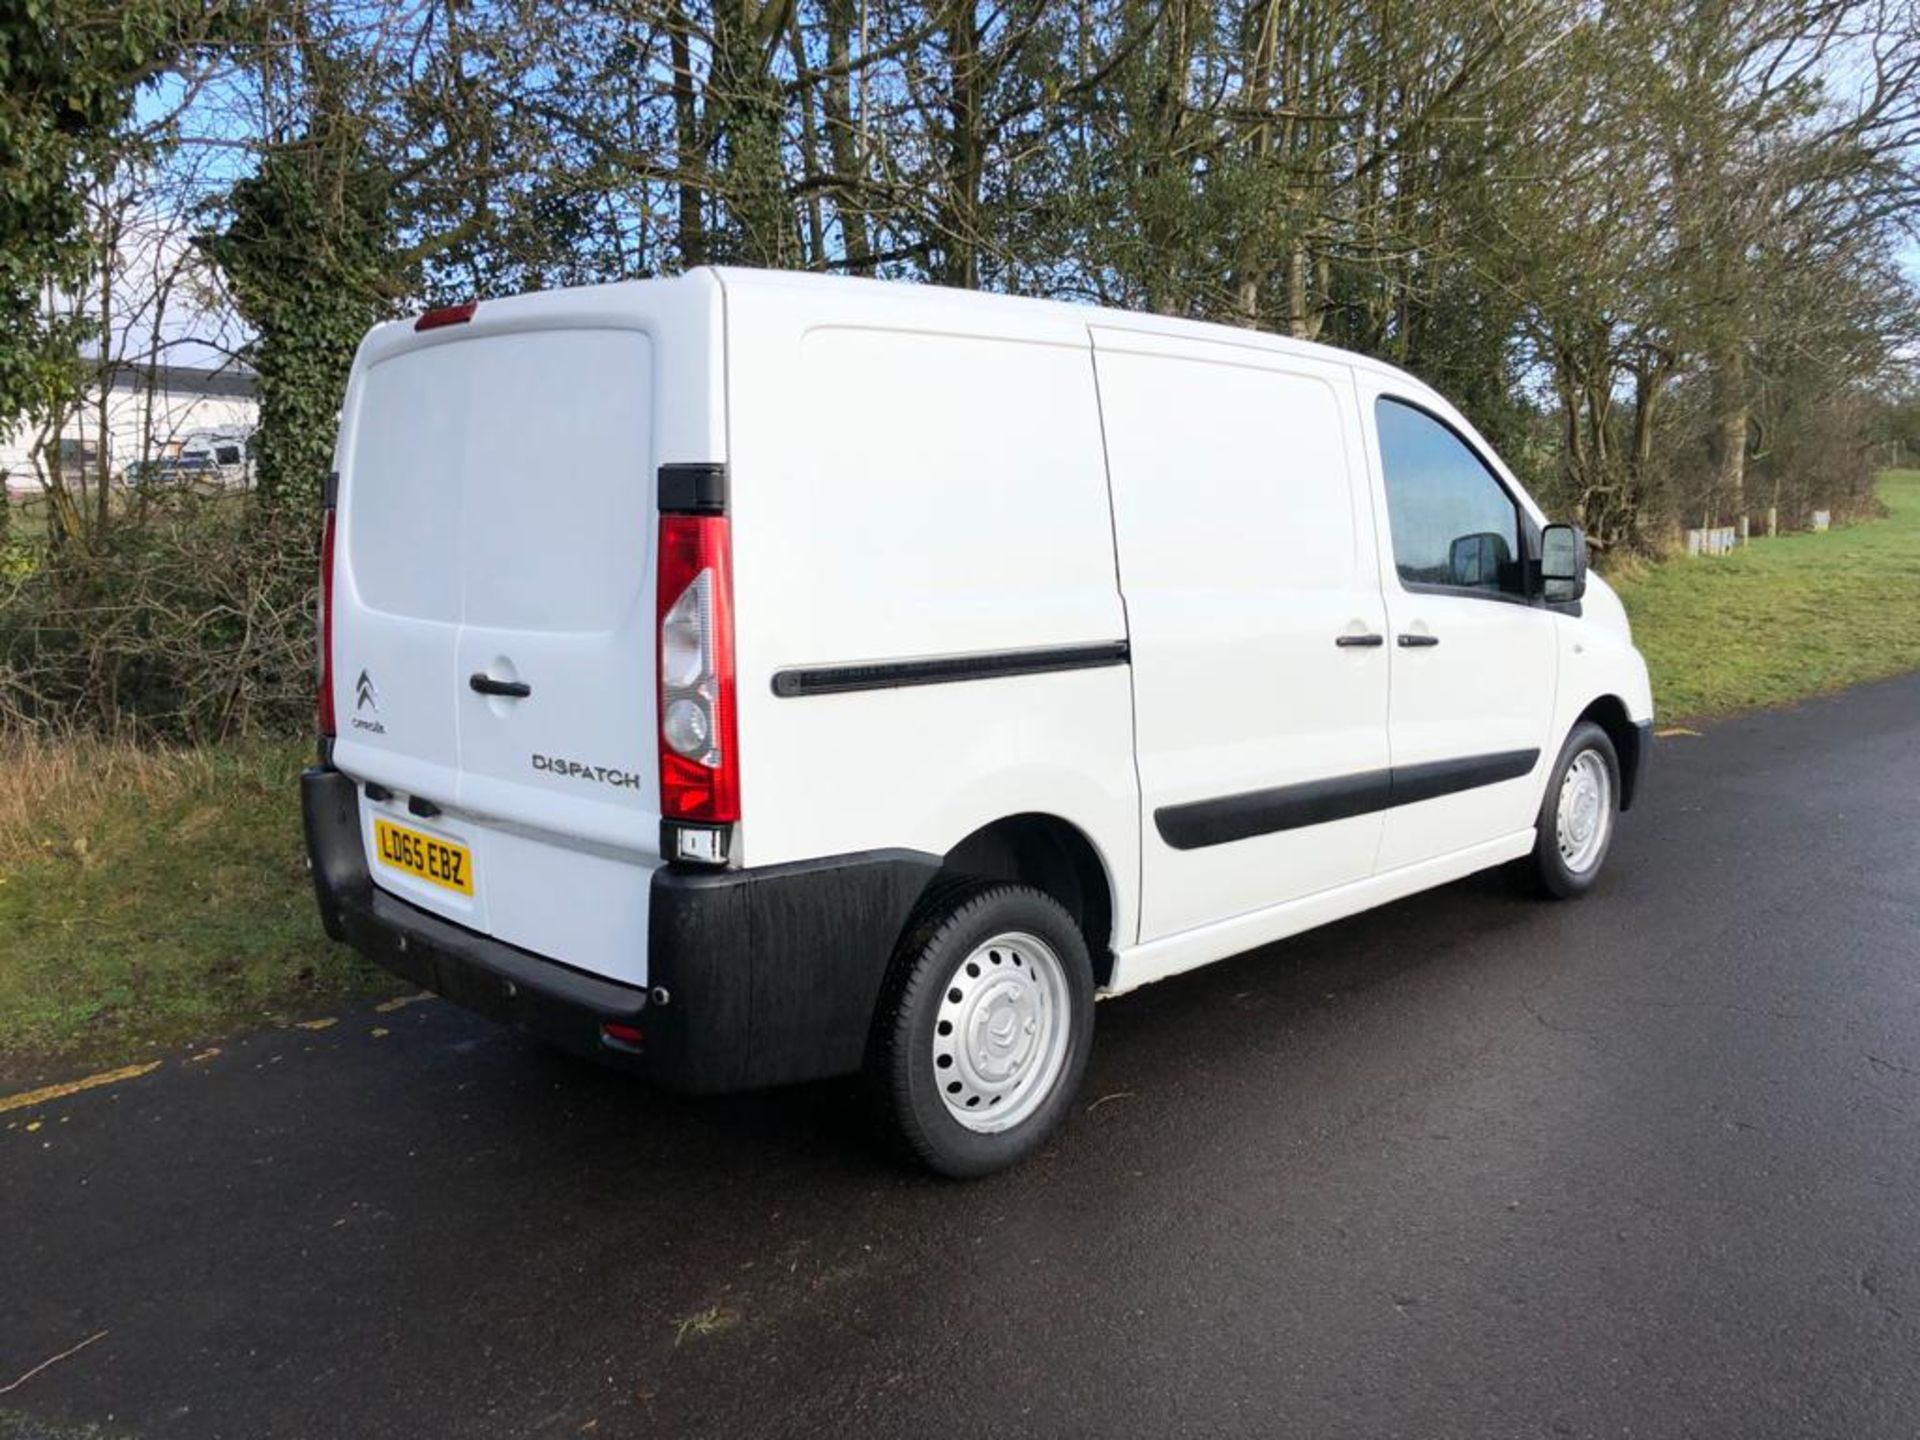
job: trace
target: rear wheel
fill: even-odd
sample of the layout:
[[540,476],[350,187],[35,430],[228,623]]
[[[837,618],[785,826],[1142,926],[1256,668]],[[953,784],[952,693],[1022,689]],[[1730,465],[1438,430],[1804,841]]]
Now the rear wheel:
[[876,1018],[870,1068],[885,1117],[908,1149],[930,1168],[957,1179],[978,1176],[1015,1164],[1042,1146],[1065,1117],[1080,1084],[1090,1046],[1093,1018],[1093,983],[1087,946],[1077,926],[1057,901],[1037,890],[1013,883],[962,881],[937,888],[910,925],[896,953]]
[[1620,767],[1614,745],[1602,727],[1584,720],[1572,730],[1551,772],[1536,823],[1536,844],[1532,855],[1522,863],[1522,876],[1537,889],[1553,898],[1575,898],[1592,887],[1610,851],[1618,812]]

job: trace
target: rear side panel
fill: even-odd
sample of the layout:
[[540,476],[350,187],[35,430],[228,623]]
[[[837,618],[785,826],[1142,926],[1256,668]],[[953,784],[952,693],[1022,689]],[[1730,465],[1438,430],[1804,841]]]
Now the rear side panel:
[[1130,939],[1138,841],[1127,670],[1123,662],[1036,674],[833,691],[774,685],[781,674],[1084,646],[1120,655],[1127,628],[1117,582],[1092,356],[1084,319],[1062,307],[1022,307],[953,291],[848,282],[830,287],[723,271],[728,290],[730,450],[743,796],[742,861],[757,866],[896,846],[941,855],[983,823],[1032,810],[1074,823],[1104,858],[1117,897],[1116,932]]
[[[420,333],[403,324],[374,331],[359,355],[343,421],[334,663],[340,768],[394,794],[364,806],[370,851],[375,813],[470,850],[475,881],[471,897],[374,863],[374,882],[412,902],[514,945],[634,984],[646,980],[647,889],[658,846],[653,597],[654,475],[663,461],[725,459],[718,288],[708,276],[481,303],[471,322]],[[473,680],[527,687],[525,696],[478,693]]]

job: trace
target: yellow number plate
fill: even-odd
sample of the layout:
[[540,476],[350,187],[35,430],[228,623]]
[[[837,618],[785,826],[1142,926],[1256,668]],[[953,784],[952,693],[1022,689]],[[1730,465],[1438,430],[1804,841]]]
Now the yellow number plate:
[[374,826],[378,859],[385,865],[467,896],[474,895],[471,852],[464,846],[440,839],[376,818]]

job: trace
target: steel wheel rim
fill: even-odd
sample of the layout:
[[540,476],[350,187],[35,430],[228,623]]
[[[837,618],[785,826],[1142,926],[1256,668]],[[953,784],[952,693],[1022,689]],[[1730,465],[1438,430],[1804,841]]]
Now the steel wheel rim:
[[984,1135],[1008,1130],[1030,1117],[1045,1102],[1066,1062],[1070,1024],[1069,992],[1063,965],[1052,947],[1028,932],[1004,932],[978,945],[957,967],[947,981],[935,1019],[931,1055],[936,1087],[949,1114],[964,1128]]
[[1612,818],[1611,773],[1598,751],[1586,748],[1569,763],[1562,782],[1556,810],[1556,839],[1560,855],[1568,870],[1577,874],[1593,869],[1605,846]]

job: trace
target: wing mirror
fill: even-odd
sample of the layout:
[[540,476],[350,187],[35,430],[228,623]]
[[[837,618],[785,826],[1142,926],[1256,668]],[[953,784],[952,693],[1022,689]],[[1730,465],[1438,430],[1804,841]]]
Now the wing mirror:
[[1588,568],[1587,543],[1583,532],[1578,526],[1563,523],[1547,525],[1541,532],[1540,574],[1544,599],[1551,603],[1565,603],[1581,600],[1586,588]]

